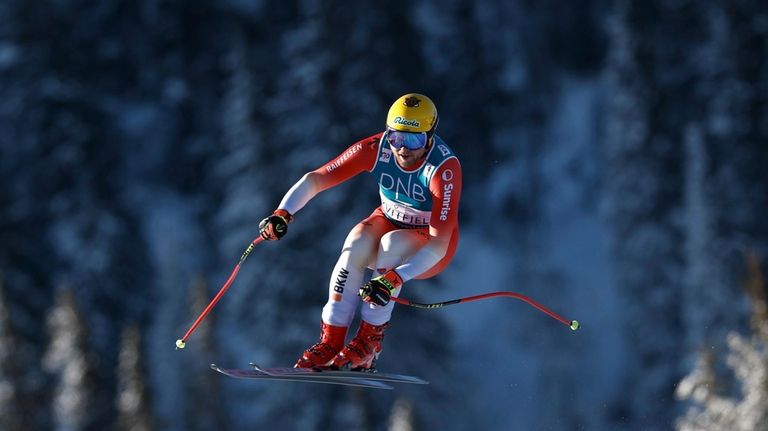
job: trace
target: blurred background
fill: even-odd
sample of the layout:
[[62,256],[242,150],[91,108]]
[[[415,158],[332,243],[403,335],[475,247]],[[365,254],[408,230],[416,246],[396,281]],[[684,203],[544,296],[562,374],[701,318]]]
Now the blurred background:
[[[209,0],[3,0],[0,11],[0,430],[467,430],[765,430],[768,425],[768,319],[765,274],[768,245],[768,6],[762,1],[638,0],[531,1],[523,0],[307,1]],[[383,129],[388,107],[399,95],[416,91],[432,97],[442,117],[437,133],[457,152],[463,166],[462,239],[452,265],[435,279],[408,282],[402,296],[421,302],[434,302],[499,290],[520,291],[584,326],[576,333],[519,301],[503,298],[431,310],[396,308],[378,368],[425,377],[432,385],[380,391],[290,383],[239,381],[211,372],[208,364],[288,366],[316,339],[328,281],[347,231],[378,204],[375,179],[365,174],[318,196],[298,214],[285,240],[258,245],[230,290],[181,351],[173,347],[228,276],[263,219],[301,175],[327,162],[355,141]]]

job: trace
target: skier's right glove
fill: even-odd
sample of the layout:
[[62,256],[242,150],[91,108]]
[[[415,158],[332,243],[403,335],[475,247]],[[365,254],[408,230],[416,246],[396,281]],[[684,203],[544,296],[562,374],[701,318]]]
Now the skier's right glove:
[[394,270],[390,270],[382,275],[374,278],[367,282],[359,289],[358,294],[365,302],[381,306],[385,306],[390,302],[391,296],[397,288],[401,287],[403,283],[402,278]]
[[260,222],[259,227],[261,237],[267,240],[278,240],[284,236],[287,233],[288,225],[292,220],[293,218],[289,212],[283,209],[276,209],[274,213]]

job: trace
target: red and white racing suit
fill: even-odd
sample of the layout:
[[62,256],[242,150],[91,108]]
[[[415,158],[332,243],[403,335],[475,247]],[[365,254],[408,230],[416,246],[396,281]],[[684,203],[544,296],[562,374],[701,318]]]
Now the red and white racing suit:
[[[319,168],[304,175],[286,194],[278,207],[294,215],[318,193],[333,187],[364,171],[371,172],[377,176],[382,204],[352,229],[346,239],[330,280],[328,301],[323,309],[322,319],[325,323],[336,326],[349,326],[361,301],[357,294],[367,267],[382,273],[393,268],[404,281],[433,277],[444,269],[453,257],[459,237],[458,212],[462,181],[460,163],[451,150],[438,136],[434,136],[431,146],[424,158],[416,167],[406,170],[398,164],[390,146],[382,138],[382,132],[355,143],[338,156]],[[383,307],[371,305],[361,309],[362,319],[373,325],[380,325],[389,321],[394,303]],[[398,288],[392,296],[400,294]]]

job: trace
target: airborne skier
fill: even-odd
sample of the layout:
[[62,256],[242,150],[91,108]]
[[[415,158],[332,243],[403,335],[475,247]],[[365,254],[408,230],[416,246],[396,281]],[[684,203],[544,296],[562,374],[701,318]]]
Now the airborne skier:
[[[373,173],[378,181],[381,205],[351,230],[346,239],[330,279],[328,300],[322,311],[320,340],[304,352],[293,367],[300,368],[321,367],[348,368],[359,370],[372,370],[382,349],[382,341],[395,304],[390,299],[399,295],[402,285],[409,280],[429,278],[441,272],[451,261],[459,239],[458,212],[462,182],[461,167],[455,154],[435,132],[439,115],[433,101],[421,94],[411,93],[401,97],[392,104],[388,112],[385,131],[361,140],[321,167],[304,175],[284,196],[277,209],[260,223],[260,235],[267,240],[277,240],[284,236],[295,214],[320,192],[333,187],[364,171]],[[361,308],[361,323],[354,338],[345,346],[347,330],[358,308]],[[376,276],[365,283],[363,279],[366,268],[374,269]]]

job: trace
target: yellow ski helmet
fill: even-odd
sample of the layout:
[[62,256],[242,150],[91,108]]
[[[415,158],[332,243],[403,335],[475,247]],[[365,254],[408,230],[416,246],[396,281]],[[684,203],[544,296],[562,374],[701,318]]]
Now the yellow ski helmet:
[[438,115],[436,107],[432,100],[422,94],[414,93],[409,93],[398,98],[391,106],[388,112],[387,120],[386,124],[388,128],[399,131],[410,132],[424,132],[431,135],[436,127],[438,122]]

